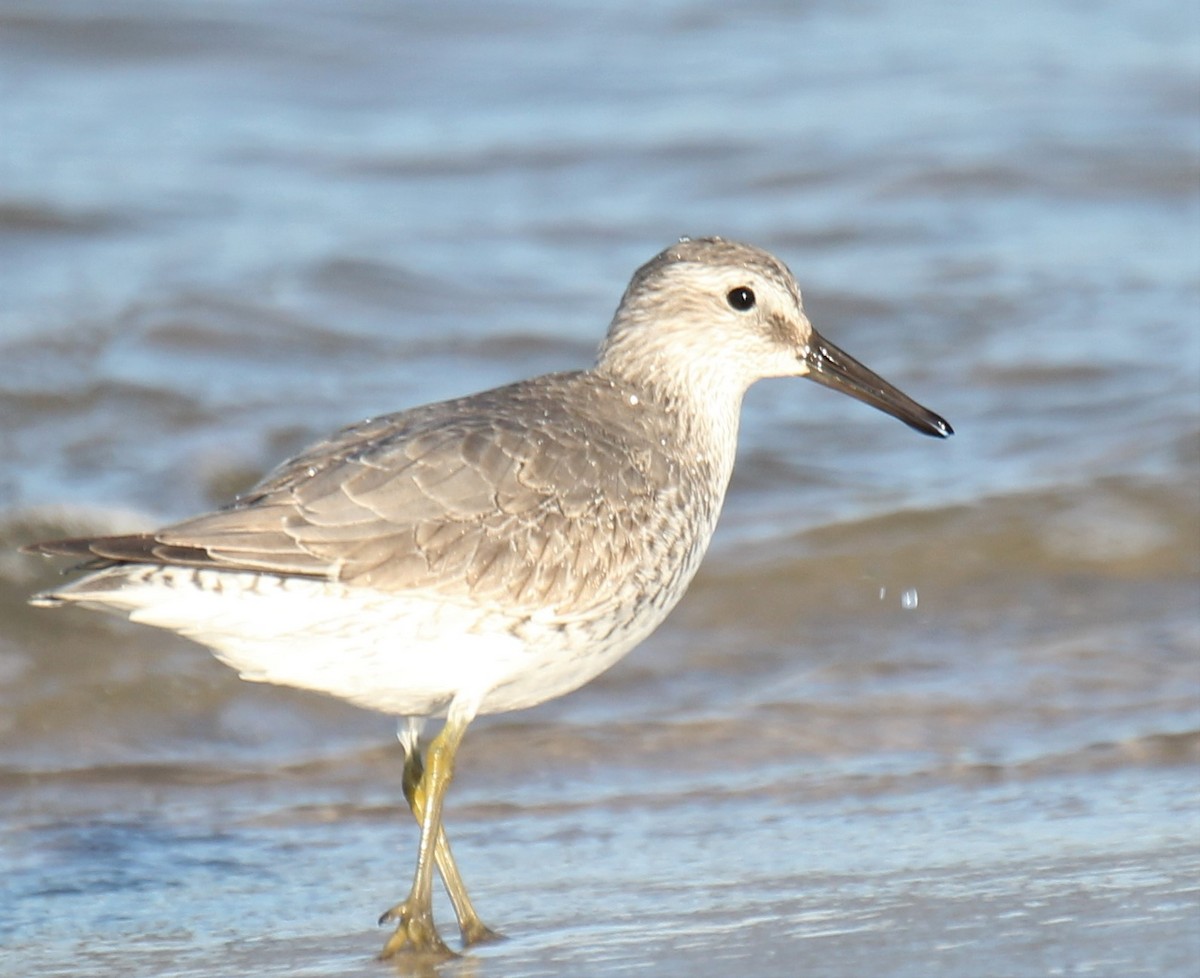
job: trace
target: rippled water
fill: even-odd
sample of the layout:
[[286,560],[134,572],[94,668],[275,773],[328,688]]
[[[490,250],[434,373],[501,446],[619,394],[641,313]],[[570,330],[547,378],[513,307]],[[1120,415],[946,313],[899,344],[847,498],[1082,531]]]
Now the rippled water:
[[747,400],[738,469],[719,535],[692,592],[663,629],[611,672],[566,699],[475,725],[449,803],[450,828],[482,914],[510,938],[440,970],[449,975],[1191,975],[1200,956],[1200,183],[1200,23],[1188,4],[715,3],[621,4],[278,2],[235,3],[0,2],[0,725],[0,973],[54,975],[379,974],[373,919],[406,889],[416,831],[402,815],[392,722],[313,695],[246,684],[186,641],[87,613],[35,611],[23,602],[56,571],[14,549],[45,534],[152,525],[221,502],[288,452],[350,420],[589,360],[632,270],[680,234],[726,233],[776,250],[796,271],[817,328],[949,419],[959,434],[940,444],[808,383],[762,383]]

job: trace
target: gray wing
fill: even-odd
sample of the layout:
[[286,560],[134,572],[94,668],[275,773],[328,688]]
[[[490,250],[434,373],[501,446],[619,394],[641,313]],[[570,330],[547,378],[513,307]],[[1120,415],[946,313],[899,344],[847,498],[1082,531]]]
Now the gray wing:
[[670,479],[661,462],[633,432],[591,420],[609,411],[603,392],[587,388],[562,397],[587,375],[558,375],[362,423],[342,431],[282,465],[231,507],[169,526],[152,534],[45,545],[44,552],[86,553],[111,562],[152,562],[319,577],[392,591],[417,588],[535,607],[578,605],[630,570],[636,539],[653,528],[657,494]]

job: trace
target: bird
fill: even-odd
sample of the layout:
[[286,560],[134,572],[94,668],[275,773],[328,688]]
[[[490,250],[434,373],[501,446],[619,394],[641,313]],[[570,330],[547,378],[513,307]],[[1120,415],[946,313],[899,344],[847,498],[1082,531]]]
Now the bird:
[[[474,717],[527,708],[579,688],[616,663],[656,629],[684,594],[711,540],[733,470],[743,394],[755,381],[772,377],[805,377],[888,413],[922,434],[946,439],[952,426],[821,336],[807,319],[796,279],[782,261],[760,248],[719,237],[681,238],[636,270],[619,303],[593,367],[548,375],[351,424],[286,461],[225,507],[150,532],[43,541],[22,548],[29,553],[79,558],[82,577],[32,596],[34,605],[95,608],[185,636],[206,647],[247,680],[315,690],[396,717],[403,756],[402,791],[420,830],[413,881],[406,896],[378,919],[394,926],[380,957],[453,958],[433,919],[435,868],[450,896],[464,948],[500,936],[481,920],[467,892],[443,826],[443,806],[461,743]],[[422,741],[429,720],[442,721],[436,736]]]

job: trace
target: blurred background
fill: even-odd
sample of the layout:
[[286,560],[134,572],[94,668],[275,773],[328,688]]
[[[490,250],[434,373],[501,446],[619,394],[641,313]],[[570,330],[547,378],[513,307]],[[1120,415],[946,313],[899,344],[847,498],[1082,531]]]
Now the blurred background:
[[584,691],[528,712],[480,720],[468,738],[448,812],[450,830],[483,917],[511,938],[440,970],[446,975],[1193,975],[1200,944],[1200,11],[1185,1],[952,3],[912,0],[607,3],[457,0],[0,0],[0,970],[15,975],[295,975],[379,974],[374,918],[406,891],[417,835],[402,811],[393,722],[313,695],[247,684],[185,640],[84,612],[31,610],[23,602],[58,569],[14,550],[40,536],[147,527],[222,503],[290,452],[350,421],[589,361],[633,269],[681,235],[726,234],[776,251],[796,272],[816,328],[955,425],[949,443],[922,438],[882,415],[802,381],[760,383],[746,400],[738,468],[719,534],[691,593],[659,634]]

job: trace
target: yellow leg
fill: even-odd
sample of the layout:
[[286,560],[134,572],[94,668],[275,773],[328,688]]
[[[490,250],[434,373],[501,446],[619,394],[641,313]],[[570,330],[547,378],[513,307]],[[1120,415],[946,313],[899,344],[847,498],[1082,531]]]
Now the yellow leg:
[[[484,924],[474,907],[459,872],[443,826],[438,832],[434,852],[436,864],[454,908],[464,946],[501,938],[499,934]],[[422,780],[424,776],[424,766],[415,733],[411,732],[408,738],[402,738],[405,755],[403,778],[404,795],[419,825],[423,822],[426,794]],[[381,923],[391,920],[392,911],[388,911],[381,919]]]
[[[445,794],[453,776],[455,757],[473,712],[454,711],[453,706],[443,728],[430,744],[424,771],[413,794],[414,800],[423,796],[420,815],[421,829],[416,869],[410,894],[403,901],[384,914],[383,921],[396,921],[397,927],[380,954],[383,959],[404,952],[448,959],[454,956],[437,932],[432,913],[432,886],[438,839],[444,840],[442,829],[442,812]],[[458,878],[456,866],[451,875]]]

